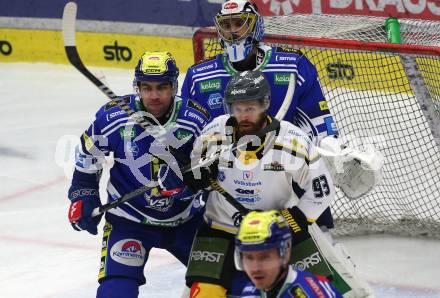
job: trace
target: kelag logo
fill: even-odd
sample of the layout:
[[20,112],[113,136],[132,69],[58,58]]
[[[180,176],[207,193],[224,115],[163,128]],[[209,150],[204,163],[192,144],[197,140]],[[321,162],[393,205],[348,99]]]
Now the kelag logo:
[[5,56],[9,56],[12,52],[12,44],[5,40],[0,40],[0,53],[4,55]]
[[115,41],[113,45],[106,45],[102,48],[105,54],[104,58],[107,60],[113,60],[122,61],[120,60],[126,61],[130,61],[132,57],[132,53],[130,49],[127,47],[123,46],[119,46],[117,41]]
[[331,79],[343,79],[352,80],[355,76],[355,72],[353,66],[352,66],[348,64],[344,64],[338,61],[339,62],[328,64],[326,68],[328,73],[328,77]]

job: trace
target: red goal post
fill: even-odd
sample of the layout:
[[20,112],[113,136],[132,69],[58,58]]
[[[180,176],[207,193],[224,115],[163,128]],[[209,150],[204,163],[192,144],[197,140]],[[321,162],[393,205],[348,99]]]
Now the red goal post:
[[[263,42],[270,45],[300,49],[309,60],[316,66],[321,84],[330,109],[334,117],[342,139],[355,146],[363,146],[373,143],[385,155],[384,177],[381,183],[369,194],[357,200],[349,200],[339,190],[332,208],[336,223],[335,233],[342,235],[377,232],[385,232],[408,235],[425,235],[440,239],[440,22],[411,20],[400,20],[402,44],[386,43],[385,18],[325,15],[292,15],[265,18],[266,34]],[[200,28],[193,36],[195,62],[200,62],[222,52],[217,39],[217,32],[212,28]]]

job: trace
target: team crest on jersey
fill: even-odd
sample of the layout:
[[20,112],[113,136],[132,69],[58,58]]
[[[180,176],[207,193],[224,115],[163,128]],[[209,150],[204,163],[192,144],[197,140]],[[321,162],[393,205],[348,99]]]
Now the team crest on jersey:
[[285,169],[283,165],[276,161],[273,162],[269,164],[265,164],[263,170],[266,171],[284,171]]
[[152,196],[152,197],[145,195],[146,203],[145,207],[148,208],[156,210],[161,212],[165,212],[169,210],[169,208],[173,205],[174,201],[173,197],[171,196],[163,196],[165,197],[159,196]]
[[247,181],[251,181],[253,178],[253,172],[251,171],[243,171],[243,180]]
[[189,107],[195,110],[200,112],[201,113],[208,119],[210,119],[210,115],[208,111],[204,107],[197,103],[191,100],[188,100],[188,107]]
[[289,294],[294,298],[308,298],[309,296],[307,295],[299,284],[294,284],[289,290]]
[[[117,104],[115,101],[112,101],[110,102],[105,105],[105,111],[106,111],[118,105]],[[129,104],[131,100],[130,101],[130,97],[126,97],[122,100],[124,104]]]

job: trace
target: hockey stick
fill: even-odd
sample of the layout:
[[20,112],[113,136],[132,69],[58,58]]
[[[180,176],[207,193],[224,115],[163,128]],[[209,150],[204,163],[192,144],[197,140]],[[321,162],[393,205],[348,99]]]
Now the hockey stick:
[[95,208],[92,212],[91,216],[94,217],[98,216],[111,209],[116,207],[125,202],[154,188],[157,187],[156,183],[154,182],[153,181],[154,185],[150,183],[127,194],[119,198],[114,200],[109,203],[105,204],[100,207]]
[[69,2],[65,5],[63,13],[62,26],[66,55],[70,63],[99,89],[113,102],[125,112],[137,123],[143,128],[145,129],[150,125],[143,116],[133,111],[124,100],[123,98],[119,97],[107,86],[87,69],[87,68],[83,63],[79,55],[76,45],[75,29],[76,25],[77,5],[75,2]]
[[[138,124],[145,129],[150,125],[144,118],[132,110],[124,100],[116,95],[113,91],[87,69],[83,63],[78,53],[76,45],[75,30],[77,7],[76,3],[70,2],[65,5],[63,13],[62,25],[64,40],[64,44],[67,57],[70,63],[81,73],[103,92],[111,101],[115,103],[133,119]],[[100,207],[93,209],[92,216],[97,216],[129,200],[134,197],[142,194],[158,186],[155,181],[135,190],[115,200]]]
[[[87,69],[80,57],[76,46],[75,29],[76,25],[77,3],[70,2],[65,5],[63,13],[62,25],[64,40],[64,44],[67,57],[70,63],[81,73],[97,87],[113,102],[124,111],[137,123],[145,129],[151,124],[146,121],[144,117],[133,111],[123,99],[119,97],[107,86]],[[211,156],[199,160],[193,165],[191,163],[181,169],[182,172],[191,171],[210,164],[218,158],[224,152],[240,149],[257,138],[254,138],[238,145],[234,143]],[[98,208],[95,208],[92,214],[97,215],[101,214],[108,210],[117,206],[136,196],[141,194],[157,186],[157,185],[152,186],[148,184],[142,187]],[[275,118],[282,119],[287,111],[293,98],[296,82],[295,76],[292,72],[290,79],[288,89],[285,98]],[[260,137],[273,129],[274,121],[272,123],[255,136]]]

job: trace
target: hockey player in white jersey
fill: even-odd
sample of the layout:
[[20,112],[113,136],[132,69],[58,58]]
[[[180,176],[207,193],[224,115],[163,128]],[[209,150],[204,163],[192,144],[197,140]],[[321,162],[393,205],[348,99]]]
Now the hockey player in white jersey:
[[[209,193],[206,205],[205,224],[199,230],[194,242],[186,276],[187,284],[191,286],[191,297],[222,297],[240,294],[243,286],[247,279],[243,273],[235,270],[233,262],[234,236],[237,232],[241,214],[227,201],[222,193],[227,193],[248,210],[280,210],[292,229],[294,245],[310,239],[308,223],[314,222],[329,205],[335,196],[335,191],[331,177],[323,161],[317,153],[311,140],[301,129],[286,121],[279,121],[267,115],[266,111],[270,105],[270,85],[259,71],[246,71],[232,78],[225,91],[225,103],[228,114],[216,118],[206,126],[202,134],[195,142],[196,157],[207,156],[230,144],[243,141],[252,136],[257,139],[237,150],[223,152],[218,160],[207,168],[202,168],[202,173],[193,173],[195,181],[184,180],[193,189],[199,189],[211,186],[216,190]],[[261,135],[261,131],[267,131],[266,135]]]
[[[265,29],[263,17],[259,14],[256,4],[248,0],[229,0],[222,4],[221,10],[214,18],[214,23],[218,33],[219,40],[224,52],[191,67],[187,71],[181,92],[183,97],[196,101],[206,109],[213,118],[225,113],[223,101],[225,87],[231,77],[239,71],[252,70],[257,70],[263,73],[271,87],[272,102],[266,114],[274,116],[282,105],[289,85],[291,73],[295,75],[294,85],[295,89],[291,102],[283,119],[293,123],[301,128],[320,147],[320,152],[324,153],[326,162],[333,177],[334,181],[349,198],[358,198],[371,190],[380,181],[381,175],[380,170],[382,163],[378,151],[369,146],[370,152],[360,152],[341,144],[341,140],[334,137],[339,133],[320,85],[316,68],[300,50],[283,47],[272,47],[262,43]],[[326,209],[316,223],[329,228],[334,227],[330,209]]]

